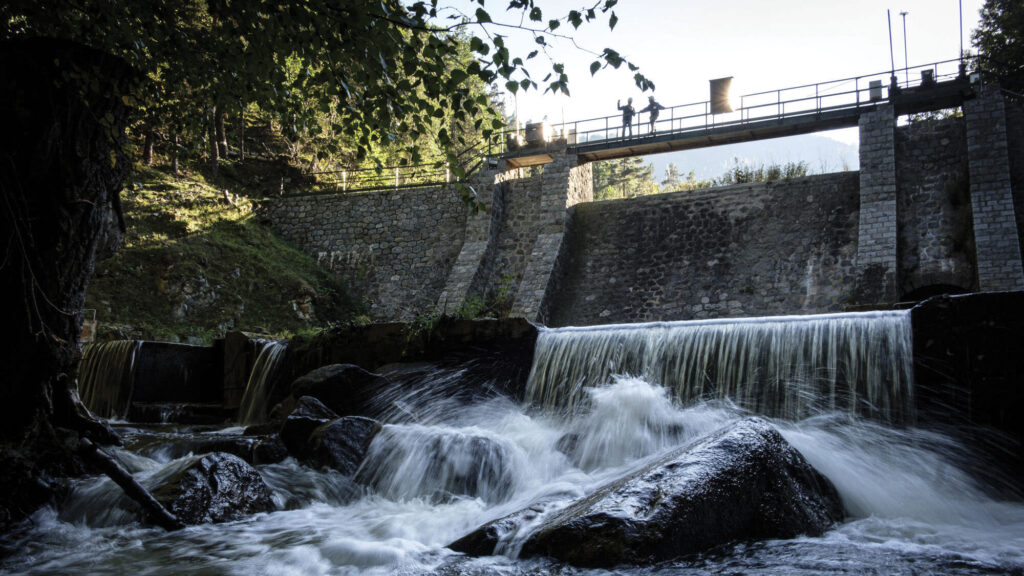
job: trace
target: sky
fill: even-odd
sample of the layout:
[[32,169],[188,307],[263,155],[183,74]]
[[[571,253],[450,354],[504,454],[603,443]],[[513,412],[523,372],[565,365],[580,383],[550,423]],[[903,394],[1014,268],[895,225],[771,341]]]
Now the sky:
[[[612,32],[604,21],[585,24],[574,34],[577,45],[596,52],[610,46],[634,63],[655,83],[657,100],[666,107],[708,100],[709,79],[732,76],[734,93],[751,93],[875,73],[890,70],[889,28],[886,11],[891,10],[894,59],[897,70],[904,66],[905,57],[912,66],[958,58],[960,47],[960,0],[622,0],[613,8],[619,20]],[[506,105],[524,121],[542,119],[546,114],[553,124],[616,114],[616,100],[634,97],[634,103],[644,105],[648,94],[641,93],[627,70],[602,69],[592,78],[588,70],[595,57],[563,41],[555,44],[550,51],[553,58],[567,66],[571,96],[543,94],[541,90],[505,95]],[[963,47],[970,49],[970,32],[977,26],[982,0],[963,0]],[[547,19],[598,0],[537,0]],[[535,47],[531,37],[510,35],[510,50],[524,55]],[[494,19],[515,24],[502,12],[506,2],[491,0],[485,4]],[[827,134],[841,141],[856,143],[856,128]],[[547,63],[539,59],[530,69],[538,81],[547,73]],[[900,13],[906,12],[906,49],[904,53],[904,18]]]

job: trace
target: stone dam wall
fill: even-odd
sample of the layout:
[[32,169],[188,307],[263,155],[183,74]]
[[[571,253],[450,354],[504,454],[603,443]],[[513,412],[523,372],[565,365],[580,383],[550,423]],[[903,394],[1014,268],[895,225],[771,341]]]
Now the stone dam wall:
[[849,305],[855,271],[858,195],[857,172],[810,177],[792,181],[753,184],[577,205],[571,219],[567,266],[548,309],[549,325],[596,324],[785,314],[803,310],[838,311]]
[[433,308],[464,241],[468,211],[458,191],[448,186],[391,190],[366,193],[326,194],[289,197],[268,203],[268,214],[274,228],[285,238],[316,258],[320,264],[341,277],[353,295],[362,298],[374,318],[409,318]]
[[485,165],[471,183],[483,210],[472,212],[451,187],[277,198],[268,204],[274,228],[339,275],[354,294],[363,297],[375,319],[406,320],[428,313],[481,312],[516,316],[553,326],[832,312],[894,306],[938,294],[1024,289],[1021,256],[1024,238],[1024,104],[982,85],[959,117],[897,124],[892,104],[881,103],[861,116],[861,171],[592,203],[592,171],[564,146],[545,149],[547,164],[523,168]]

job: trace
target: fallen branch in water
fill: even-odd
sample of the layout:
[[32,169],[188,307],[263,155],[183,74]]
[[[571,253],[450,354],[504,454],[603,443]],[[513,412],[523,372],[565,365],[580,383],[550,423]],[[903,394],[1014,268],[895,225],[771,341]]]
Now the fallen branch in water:
[[81,440],[82,454],[87,460],[94,464],[110,478],[122,488],[125,494],[141,505],[146,514],[159,526],[170,531],[181,529],[185,526],[169,511],[125,469],[113,458],[84,436]]

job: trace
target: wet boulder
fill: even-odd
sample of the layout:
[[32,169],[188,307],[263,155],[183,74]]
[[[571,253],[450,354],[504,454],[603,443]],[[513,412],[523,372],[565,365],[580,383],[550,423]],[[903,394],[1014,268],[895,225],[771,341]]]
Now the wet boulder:
[[306,452],[310,435],[318,428],[337,418],[337,414],[327,407],[315,397],[305,396],[299,398],[296,408],[289,414],[282,425],[279,435],[289,454],[299,457]]
[[253,449],[253,464],[258,465],[272,464],[280,462],[286,459],[289,455],[286,447],[280,437],[275,435],[264,439],[258,442]]
[[308,455],[305,459],[315,465],[331,468],[347,476],[353,475],[359,467],[373,438],[382,428],[381,423],[369,418],[354,416],[336,419],[318,428],[311,434],[307,445]]
[[318,368],[295,380],[291,388],[293,398],[305,396],[314,397],[339,416],[375,416],[371,409],[373,397],[386,388],[391,383],[386,377],[366,371],[358,366],[350,364],[333,364]]
[[236,456],[224,453],[215,453],[184,460],[162,471],[155,480],[158,486],[152,490],[153,496],[183,524],[198,524],[230,521],[252,514],[274,510],[270,489],[257,470]]
[[493,503],[505,500],[513,492],[513,452],[504,442],[469,429],[455,429],[433,426],[411,425],[390,425],[384,427],[372,444],[356,479],[393,499],[426,498],[434,502],[446,502],[458,497],[469,496]]
[[[734,541],[793,537],[801,534],[818,535],[843,518],[841,503],[834,486],[803,459],[770,424],[759,418],[747,418],[671,453],[635,473],[615,481],[546,518],[522,546],[521,556],[549,556],[577,566],[596,567],[657,562],[705,550]],[[492,553],[497,534],[488,539],[486,534],[470,535],[452,544],[454,550],[477,554]]]
[[484,556],[495,555],[499,553],[496,549],[499,543],[520,531],[524,525],[533,523],[540,517],[546,514],[551,510],[557,508],[557,497],[552,497],[535,503],[528,507],[489,522],[463,537],[448,546],[451,550],[473,556]]

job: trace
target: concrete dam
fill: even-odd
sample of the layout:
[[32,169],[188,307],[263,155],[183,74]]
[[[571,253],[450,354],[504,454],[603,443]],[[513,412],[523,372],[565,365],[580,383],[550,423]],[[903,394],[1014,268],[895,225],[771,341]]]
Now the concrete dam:
[[[483,208],[474,212],[463,203],[455,187],[444,185],[354,193],[283,196],[269,202],[269,216],[275,229],[343,278],[355,294],[363,295],[374,319],[403,319],[434,312],[450,314],[484,302],[506,314],[553,326],[603,324],[791,314],[811,314],[890,307],[936,294],[1024,289],[1021,241],[1024,224],[1024,104],[998,87],[961,78],[952,98],[946,93],[939,106],[962,105],[962,116],[901,124],[896,119],[908,111],[897,97],[859,103],[854,118],[859,131],[861,170],[593,203],[592,148],[561,140],[547,145],[535,163],[510,154],[482,166],[469,183]],[[628,147],[602,153],[610,158],[628,153]]]

